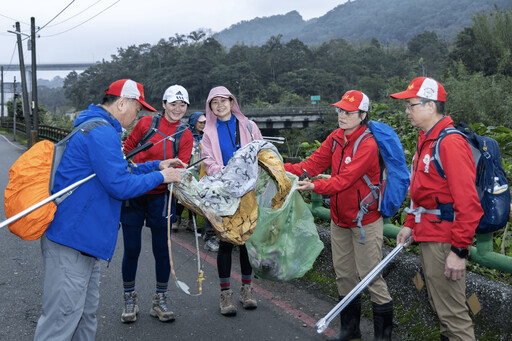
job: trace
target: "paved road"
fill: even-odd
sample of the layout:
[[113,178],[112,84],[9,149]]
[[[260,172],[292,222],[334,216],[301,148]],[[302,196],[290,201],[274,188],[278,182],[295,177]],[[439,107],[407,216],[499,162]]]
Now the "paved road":
[[[325,315],[335,305],[333,300],[295,284],[274,282],[255,279],[253,283],[259,307],[249,312],[238,306],[238,314],[234,317],[223,317],[219,311],[219,290],[215,254],[203,252],[201,239],[201,256],[206,279],[203,283],[203,295],[194,297],[186,295],[170,281],[170,293],[176,320],[171,323],[162,323],[149,315],[155,280],[149,229],[143,229],[143,246],[137,276],[137,286],[141,310],[137,322],[130,324],[120,323],[122,308],[122,281],[121,277],[122,239],[121,233],[112,263],[102,262],[100,302],[98,313],[98,325],[97,340],[208,340],[213,339],[234,340],[323,340],[335,332],[330,328],[322,335],[318,335],[313,327],[317,320]],[[43,272],[39,241],[24,241],[9,232],[7,228],[1,228],[0,233],[0,340],[31,340],[41,309],[41,301]],[[193,233],[183,230],[174,234],[173,255],[177,276],[191,287],[191,292],[196,292],[197,266]],[[3,193],[8,181],[8,170],[13,162],[27,149],[0,134],[0,189]],[[238,291],[241,284],[237,250],[234,251],[232,286],[238,298]],[[0,210],[0,221],[6,219],[2,203]],[[337,329],[336,319],[331,326]]]

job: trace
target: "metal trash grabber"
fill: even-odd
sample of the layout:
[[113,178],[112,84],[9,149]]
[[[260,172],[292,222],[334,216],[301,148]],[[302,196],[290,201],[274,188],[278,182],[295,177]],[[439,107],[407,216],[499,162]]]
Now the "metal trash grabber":
[[334,308],[315,324],[315,328],[319,334],[323,332],[327,328],[329,324],[346,306],[366,288],[389,263],[403,248],[403,244],[399,244],[365,277],[361,281],[361,282],[352,289]]
[[283,137],[278,137],[262,136],[263,140],[273,143],[277,143],[281,144],[285,143],[285,138]]
[[[54,200],[73,190],[82,184],[90,180],[97,175],[94,173],[87,177],[72,184],[58,192],[39,202],[31,206],[20,212],[8,219],[0,223],[0,229],[17,220],[37,209]],[[141,146],[136,148],[130,152],[126,154],[125,158],[128,159],[132,157],[139,152],[146,150],[153,146],[153,142],[149,142]]]

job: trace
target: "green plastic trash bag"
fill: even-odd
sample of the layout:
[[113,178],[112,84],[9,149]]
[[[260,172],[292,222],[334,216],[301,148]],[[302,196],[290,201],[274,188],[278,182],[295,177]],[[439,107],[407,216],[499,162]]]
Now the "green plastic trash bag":
[[246,244],[251,264],[257,277],[277,281],[286,281],[301,277],[310,269],[323,248],[323,244],[319,237],[312,213],[296,189],[298,178],[290,173],[285,173],[292,182],[292,188],[283,205],[278,209],[270,209],[270,202],[277,190],[275,182],[266,172],[260,171],[256,193],[258,204],[258,219],[256,228]]

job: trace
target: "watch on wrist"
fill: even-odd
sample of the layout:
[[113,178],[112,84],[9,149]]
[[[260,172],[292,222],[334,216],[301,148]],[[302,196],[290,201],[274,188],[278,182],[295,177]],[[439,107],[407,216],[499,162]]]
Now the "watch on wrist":
[[451,247],[451,251],[455,253],[458,257],[463,258],[467,258],[469,254],[469,252],[467,248],[458,248],[452,245]]

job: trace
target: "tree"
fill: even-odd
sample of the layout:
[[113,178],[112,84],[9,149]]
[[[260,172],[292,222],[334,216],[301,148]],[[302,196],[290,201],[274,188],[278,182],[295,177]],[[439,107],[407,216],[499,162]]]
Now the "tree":
[[200,29],[192,32],[186,37],[191,40],[196,44],[200,42],[206,35],[206,33],[204,30]]
[[432,31],[426,31],[415,36],[407,43],[408,51],[408,56],[411,60],[419,62],[416,64],[417,74],[424,76],[428,76],[439,79],[445,68],[445,63],[448,52],[447,43],[439,39],[436,33]]

